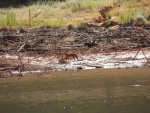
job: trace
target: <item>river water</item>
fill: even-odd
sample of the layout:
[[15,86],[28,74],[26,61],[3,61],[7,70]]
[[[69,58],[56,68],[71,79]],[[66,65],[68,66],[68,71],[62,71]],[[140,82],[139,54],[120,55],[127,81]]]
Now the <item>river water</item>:
[[16,78],[8,79],[0,79],[0,113],[149,113],[150,111],[150,68],[133,68],[131,69],[102,69],[81,71],[77,72],[76,71],[56,72],[52,72],[49,76],[49,74],[42,76],[26,76],[21,79]]

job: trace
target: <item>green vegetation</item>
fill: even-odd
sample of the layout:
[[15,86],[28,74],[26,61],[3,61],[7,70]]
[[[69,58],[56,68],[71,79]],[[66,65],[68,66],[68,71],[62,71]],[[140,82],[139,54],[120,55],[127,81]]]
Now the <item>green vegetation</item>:
[[90,70],[75,72],[77,71],[53,72],[51,74],[39,75],[27,75],[20,79],[16,78],[6,79],[0,79],[0,112],[3,113],[12,113],[10,112],[17,113],[149,113],[150,107],[149,98],[150,90],[150,75],[149,77],[150,72],[149,68],[133,68],[131,69],[106,69]]
[[111,11],[110,11],[109,15],[117,17],[116,18],[115,17],[116,21],[123,24],[124,23],[130,23],[131,20],[135,20],[140,19],[146,22],[147,21],[147,17],[148,17],[150,13],[150,9],[148,7],[150,6],[150,2],[148,0],[144,0],[141,2],[136,2],[139,0],[129,0],[131,1],[127,1],[122,4],[121,7],[115,8]]
[[14,13],[10,12],[8,12],[7,15],[7,25],[10,26],[14,26],[16,21],[16,17]]
[[[28,6],[22,6],[18,8],[11,8],[13,7],[7,8],[0,8],[0,28],[9,26],[12,27],[28,27],[31,23],[31,27],[39,27],[44,25],[48,25],[52,27],[63,27],[68,25],[69,24],[76,26],[84,22],[87,22],[92,21],[100,15],[99,13],[99,9],[105,6],[111,5],[115,3],[119,3],[122,5],[119,7],[113,8],[109,13],[107,16],[111,19],[120,23],[128,23],[132,20],[141,19],[144,21],[147,21],[147,17],[149,16],[150,12],[150,4],[149,0],[142,0],[140,3],[140,0],[130,0],[126,1],[122,0],[68,0],[64,1],[56,0],[57,1],[48,0],[44,1],[40,0]],[[29,9],[30,11],[30,16],[32,17],[29,17]]]

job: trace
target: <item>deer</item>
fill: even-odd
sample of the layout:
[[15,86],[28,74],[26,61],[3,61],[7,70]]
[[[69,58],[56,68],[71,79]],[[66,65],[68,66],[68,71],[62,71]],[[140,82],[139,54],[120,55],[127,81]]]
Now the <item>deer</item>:
[[75,59],[73,60],[78,59],[78,56],[75,54],[70,54],[64,53],[64,59],[66,60],[71,59]]

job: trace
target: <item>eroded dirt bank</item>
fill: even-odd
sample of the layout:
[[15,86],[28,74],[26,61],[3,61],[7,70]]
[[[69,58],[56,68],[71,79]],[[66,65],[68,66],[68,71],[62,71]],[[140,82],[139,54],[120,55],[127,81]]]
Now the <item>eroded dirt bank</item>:
[[[0,49],[1,54],[0,61],[1,77],[10,77],[17,73],[17,74],[21,76],[27,72],[46,72],[64,70],[79,70],[84,69],[107,68],[129,68],[138,67],[149,66],[150,52],[150,40],[149,42],[150,36],[150,29],[148,28],[135,27],[125,26],[114,26],[109,28],[97,27],[90,27],[83,24],[81,27],[68,29],[64,28],[60,29],[56,29],[50,28],[46,26],[39,29],[32,29],[28,30],[24,29],[10,30],[2,30],[0,37],[0,44],[1,42]],[[72,54],[72,53],[77,55],[79,59],[69,59],[64,57],[64,53]]]

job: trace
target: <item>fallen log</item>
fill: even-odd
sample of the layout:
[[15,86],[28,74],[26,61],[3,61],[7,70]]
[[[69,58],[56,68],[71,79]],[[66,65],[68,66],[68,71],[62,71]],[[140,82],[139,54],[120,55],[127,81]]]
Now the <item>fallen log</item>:
[[94,65],[86,65],[86,66],[91,67],[100,68],[104,68],[102,66]]

